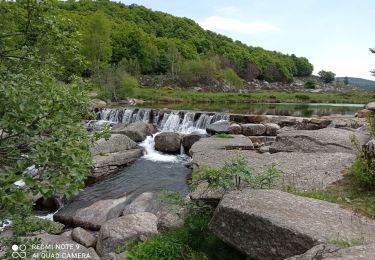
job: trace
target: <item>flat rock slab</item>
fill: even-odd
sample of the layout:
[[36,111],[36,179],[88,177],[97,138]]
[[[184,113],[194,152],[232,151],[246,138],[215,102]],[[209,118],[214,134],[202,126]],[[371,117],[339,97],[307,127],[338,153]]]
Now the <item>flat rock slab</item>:
[[253,150],[254,148],[253,144],[249,138],[242,135],[229,135],[233,138],[222,138],[213,136],[209,138],[205,138],[201,139],[195,143],[193,145],[190,150],[190,155],[195,155],[196,157],[203,154],[207,151],[218,150]]
[[86,205],[79,201],[69,204],[57,212],[54,216],[54,220],[58,221],[62,223],[74,226],[78,226],[83,227],[88,229],[97,230],[107,221],[111,219],[119,217],[124,209],[127,201],[127,197],[123,197],[118,199],[113,199],[101,200],[96,202],[92,204]]
[[318,130],[293,130],[289,129],[280,131],[277,137],[276,142],[271,145],[270,150],[271,153],[282,152],[303,152],[314,153],[319,152],[334,153],[338,152],[357,153],[355,146],[351,143],[351,136],[354,134],[361,143],[365,143],[369,138],[369,136],[357,131],[330,127]]
[[346,248],[338,248],[334,246],[330,245],[321,244],[316,246],[309,250],[304,254],[288,258],[287,260],[308,260],[329,259],[333,260],[342,259],[342,260],[347,259],[353,260],[357,259],[366,260],[371,260],[375,259],[375,244],[365,245],[361,246],[357,246]]
[[119,134],[112,134],[110,138],[106,140],[102,138],[96,141],[91,149],[91,153],[93,156],[119,152],[135,148],[137,145],[135,142],[125,135]]
[[277,190],[260,190],[246,189],[244,190],[231,192],[225,195],[218,206],[210,223],[209,227],[217,236],[240,251],[255,259],[283,259],[304,253],[316,245],[333,240],[358,241],[365,243],[375,243],[375,221],[356,215],[352,212],[341,208],[336,204],[318,200],[297,196]]

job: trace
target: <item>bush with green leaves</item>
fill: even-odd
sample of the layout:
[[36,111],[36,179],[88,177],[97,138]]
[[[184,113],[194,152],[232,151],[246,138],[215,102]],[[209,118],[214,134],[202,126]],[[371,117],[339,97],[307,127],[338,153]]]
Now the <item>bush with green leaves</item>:
[[246,259],[246,256],[243,255],[230,247],[223,242],[209,231],[208,225],[211,218],[211,214],[193,214],[187,217],[182,227],[163,234],[158,234],[153,236],[144,242],[133,241],[121,247],[121,251],[127,250],[129,253],[127,259],[134,260],[153,259],[158,260],[171,259],[176,260],[181,259],[198,260],[210,259],[214,260],[219,259]]
[[238,76],[234,70],[230,68],[226,68],[226,69],[221,70],[221,75],[224,80],[228,83],[236,87],[237,88],[243,88],[243,80]]
[[321,80],[325,83],[330,83],[334,81],[335,79],[336,74],[331,71],[326,71],[322,70],[318,72],[318,76],[319,75]]
[[260,173],[254,173],[252,169],[248,165],[247,161],[241,156],[237,156],[237,157],[226,159],[223,167],[216,169],[217,168],[203,167],[195,168],[192,177],[191,181],[192,185],[196,186],[196,184],[202,181],[207,181],[209,186],[209,187],[220,188],[227,190],[235,188],[238,189],[241,187],[241,182],[244,181],[249,187],[254,188],[262,188],[266,187],[271,188],[275,181],[282,176],[282,172],[277,169],[277,165],[274,163],[270,166],[264,171]]
[[310,79],[308,79],[305,83],[304,85],[306,89],[314,89],[316,88],[316,84],[314,80]]
[[44,231],[50,234],[60,234],[64,228],[63,224],[46,219],[43,219],[31,216],[25,218],[19,215],[14,215],[12,218],[12,230],[14,235],[19,236],[31,235],[35,232],[40,231]]

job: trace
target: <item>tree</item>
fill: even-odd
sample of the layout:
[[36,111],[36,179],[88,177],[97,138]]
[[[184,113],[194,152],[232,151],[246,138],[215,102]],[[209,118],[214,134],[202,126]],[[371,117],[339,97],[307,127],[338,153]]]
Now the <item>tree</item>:
[[175,43],[169,43],[167,53],[167,57],[170,64],[170,71],[172,78],[173,79],[174,79],[177,71],[177,66],[181,58],[181,56],[177,48]]
[[[55,56],[56,50],[51,47],[61,48],[65,47],[79,59],[84,60],[75,47],[79,40],[71,36],[69,31],[56,30],[52,14],[53,6],[50,1],[38,1],[22,0],[14,2],[0,2],[0,17],[6,17],[12,22],[9,27],[0,26],[0,45],[7,51],[1,53],[0,68],[0,220],[11,217],[14,213],[20,214],[29,212],[32,204],[30,195],[42,194],[46,198],[50,197],[57,193],[64,194],[68,197],[78,192],[83,185],[91,164],[88,135],[82,125],[82,119],[89,115],[88,110],[89,101],[82,89],[82,82],[74,81],[68,85],[57,82],[54,72],[62,68]],[[27,189],[21,189],[15,184],[26,184]],[[52,33],[56,33],[57,38],[48,36]],[[45,43],[49,43],[50,48],[44,49]],[[52,42],[59,38],[65,41]]]
[[325,83],[330,83],[334,81],[335,79],[336,74],[330,71],[326,71],[323,70],[319,71],[318,75],[319,75],[321,80]]
[[95,76],[99,85],[102,85],[102,81],[101,76],[103,70],[108,63],[111,57],[112,53],[111,38],[110,39],[111,26],[110,22],[107,18],[103,12],[98,11],[88,17],[87,24],[84,31],[83,35],[82,44],[82,52],[89,62],[89,66],[90,70]]

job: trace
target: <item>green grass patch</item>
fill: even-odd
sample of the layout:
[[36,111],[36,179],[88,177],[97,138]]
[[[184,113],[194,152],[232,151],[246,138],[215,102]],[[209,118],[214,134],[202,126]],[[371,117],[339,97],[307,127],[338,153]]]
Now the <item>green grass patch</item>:
[[186,90],[174,90],[168,91],[161,89],[140,87],[134,90],[134,97],[153,102],[163,102],[178,103],[182,102],[186,103],[197,102],[211,102],[234,103],[254,103],[275,102],[276,99],[278,102],[295,103],[311,102],[313,101],[319,103],[366,103],[371,102],[373,98],[371,96],[368,92],[348,92],[344,93],[340,92],[320,93],[305,93],[273,91],[256,91],[249,93],[228,93],[216,92],[211,93],[197,92]]
[[129,254],[127,259],[133,260],[154,259],[152,260],[177,259],[188,259],[192,260],[199,259],[225,260],[246,259],[246,257],[237,251],[227,245],[210,232],[208,228],[208,224],[212,215],[205,213],[196,213],[187,217],[183,226],[172,231],[162,234],[158,234],[153,236],[144,242],[133,241],[119,248],[118,252],[127,250]]
[[345,208],[349,209],[373,219],[375,219],[375,191],[368,191],[360,188],[355,182],[352,175],[347,175],[343,180],[323,190],[311,191],[298,191],[290,187],[285,190],[296,195],[312,198],[326,201],[338,204]]
[[15,235],[19,236],[30,235],[35,232],[41,231],[45,231],[50,234],[57,234],[61,233],[64,227],[64,225],[60,223],[51,221],[46,219],[42,219],[35,217],[31,216],[29,217],[23,218],[16,216],[12,218],[13,223],[12,224],[12,230],[14,234]]
[[232,135],[224,133],[217,133],[213,136],[220,138],[230,138],[228,139],[233,138],[234,138]]
[[361,240],[353,240],[349,242],[350,241],[342,240],[331,240],[327,242],[328,244],[341,248],[347,248],[349,247],[362,245],[365,243]]

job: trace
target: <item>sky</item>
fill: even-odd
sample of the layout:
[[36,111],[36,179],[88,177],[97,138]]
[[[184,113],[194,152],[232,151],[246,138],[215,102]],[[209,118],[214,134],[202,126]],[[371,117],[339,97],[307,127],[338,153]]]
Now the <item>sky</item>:
[[154,10],[161,11],[177,16],[191,18],[204,28],[230,37],[252,46],[259,46],[269,50],[274,50],[308,58],[314,66],[314,74],[321,70],[331,70],[338,76],[349,76],[375,80],[369,71],[375,68],[375,54],[370,53],[369,48],[375,47],[375,0],[234,0],[230,1],[216,0],[132,0],[120,0],[127,5],[133,3],[145,6]]

